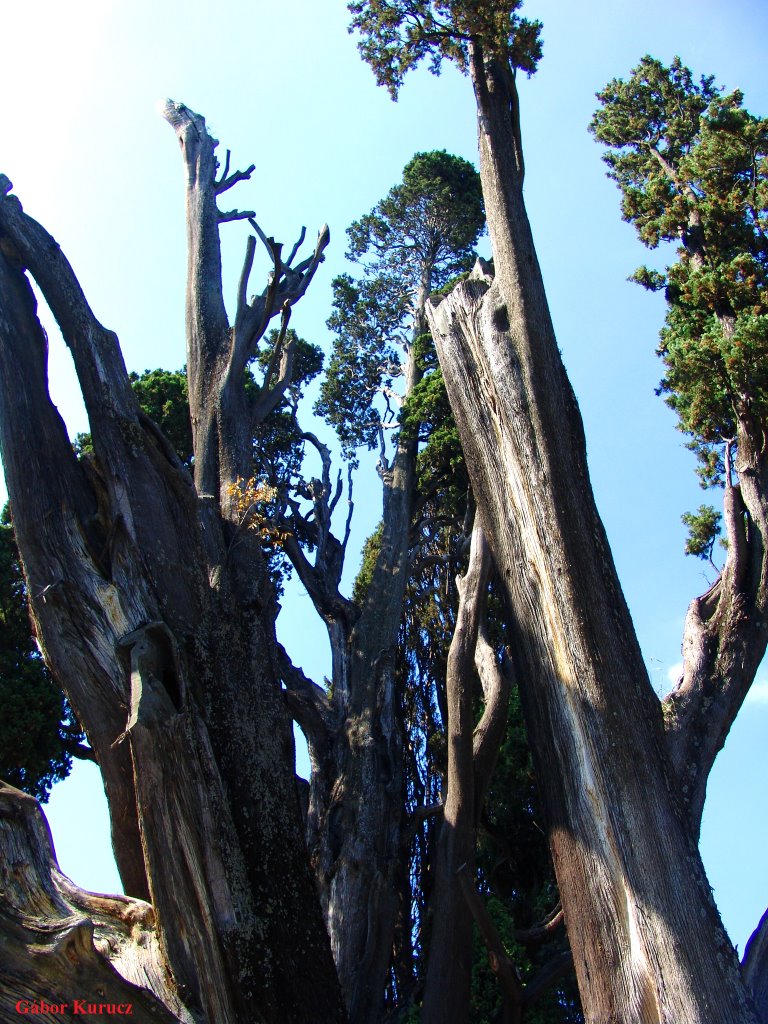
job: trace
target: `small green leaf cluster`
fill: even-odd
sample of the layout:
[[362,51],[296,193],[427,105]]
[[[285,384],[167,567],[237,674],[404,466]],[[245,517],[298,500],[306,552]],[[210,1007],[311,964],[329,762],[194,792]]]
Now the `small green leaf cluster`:
[[743,431],[759,431],[768,414],[768,121],[746,112],[739,90],[723,96],[709,76],[697,81],[677,57],[669,67],[645,56],[627,81],[613,80],[598,97],[602,103],[590,126],[597,139],[610,147],[604,158],[622,194],[622,214],[651,249],[666,241],[677,244],[677,259],[664,274],[642,266],[632,278],[653,292],[664,289],[668,307],[658,351],[666,367],[659,391],[678,415],[680,428],[691,437],[690,446],[700,458],[703,484],[722,483],[722,445]]
[[714,507],[707,505],[700,505],[696,513],[686,513],[681,516],[681,520],[688,530],[688,535],[685,546],[685,553],[702,559],[711,561],[715,543],[720,532],[722,516]]
[[522,0],[353,0],[347,5],[352,17],[350,32],[357,31],[361,37],[358,47],[363,58],[373,69],[378,84],[386,87],[395,100],[406,73],[427,58],[431,73],[439,74],[443,59],[453,63],[463,72],[467,72],[469,60],[469,44],[473,42],[480,45],[487,54],[529,74],[534,72],[541,57],[540,23],[519,17]]
[[401,334],[410,306],[410,294],[401,280],[390,274],[381,274],[356,280],[344,273],[333,281],[333,311],[327,326],[336,334],[328,367],[314,411],[335,427],[346,458],[353,459],[356,448],[376,446],[381,415],[375,403],[383,388],[390,388],[400,369],[399,356],[393,341]]
[[383,522],[379,522],[372,534],[365,541],[362,552],[360,569],[359,569],[353,585],[352,600],[357,607],[362,607],[371,584],[381,548],[383,532]]

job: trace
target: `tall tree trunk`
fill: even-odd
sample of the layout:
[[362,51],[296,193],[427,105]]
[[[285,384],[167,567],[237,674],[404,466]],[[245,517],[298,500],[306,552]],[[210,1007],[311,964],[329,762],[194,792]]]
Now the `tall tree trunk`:
[[490,570],[490,556],[480,527],[476,524],[467,574],[457,581],[460,600],[456,626],[449,653],[446,683],[448,764],[443,813],[436,846],[435,880],[431,906],[429,957],[422,1017],[424,1024],[468,1021],[472,960],[472,918],[470,908],[461,893],[458,871],[461,867],[474,879],[475,847],[475,822],[472,738],[474,721],[472,671],[479,627]]
[[[306,835],[336,965],[349,1016],[357,1024],[375,1024],[380,1021],[399,905],[399,880],[405,851],[402,840],[402,729],[396,673],[396,647],[407,585],[418,444],[416,437],[401,429],[391,463],[382,455],[379,466],[383,500],[381,533],[370,585],[359,607],[339,595],[344,548],[330,531],[331,503],[330,452],[310,434],[323,462],[323,480],[313,481],[315,562],[312,566],[294,537],[287,537],[286,550],[328,629],[332,656],[332,688],[329,696],[284,659],[283,670],[290,705],[307,738],[312,768]],[[404,369],[404,395],[408,397],[421,374],[413,344]],[[413,339],[423,331],[423,306],[428,290],[428,281],[418,296]]]
[[[342,1021],[345,1016],[303,841],[294,772],[291,724],[274,667],[273,602],[262,555],[252,535],[241,536],[219,494],[228,494],[232,461],[247,458],[219,422],[216,451],[196,433],[203,484],[216,483],[212,493],[200,494],[161,431],[138,410],[115,336],[96,321],[71,268],[54,240],[22,210],[5,178],[0,193],[0,438],[14,522],[40,641],[48,662],[67,694],[101,765],[111,806],[118,861],[129,893],[150,897],[157,918],[158,940],[177,995],[196,1021],[282,1022]],[[47,390],[47,345],[25,270],[35,278],[70,347],[90,422],[95,455],[78,462]],[[200,381],[201,368],[225,360],[221,346],[237,335],[217,325],[187,332],[201,352],[190,377],[191,391],[212,388],[216,408],[218,377]],[[213,272],[190,274],[188,308],[201,309],[222,285],[209,258],[216,248],[209,224],[196,225],[189,235],[206,237],[201,258]],[[174,106],[205,156],[214,148],[201,117]],[[188,188],[215,192],[214,165],[210,159]],[[187,216],[217,217],[216,210],[190,201]]]
[[650,685],[590,487],[581,417],[557,349],[522,196],[523,167],[515,86],[510,73],[473,47],[470,61],[478,105],[481,176],[496,269],[495,279],[480,270],[428,313],[478,503],[510,607],[516,667],[549,830],[550,842],[586,1018],[591,1022],[732,1021],[753,1023],[756,1019],[713,900],[675,788],[659,704]]
[[310,848],[313,854],[336,964],[351,1020],[359,1024],[373,1024],[380,1016],[398,906],[398,870],[403,853],[401,840],[402,792],[402,737],[395,672],[395,649],[407,581],[409,545],[415,466],[415,441],[403,439],[391,467],[382,468],[384,503],[381,545],[369,590],[359,615],[336,652],[333,697],[340,723],[329,738],[329,771],[312,779]]

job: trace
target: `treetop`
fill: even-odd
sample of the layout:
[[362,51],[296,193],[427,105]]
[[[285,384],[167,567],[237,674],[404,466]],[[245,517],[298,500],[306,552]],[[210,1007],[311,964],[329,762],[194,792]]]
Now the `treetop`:
[[541,23],[522,18],[518,14],[523,0],[352,0],[347,6],[353,17],[348,31],[360,33],[358,47],[363,58],[372,68],[378,84],[385,86],[395,100],[406,73],[427,57],[431,73],[440,74],[442,60],[452,61],[464,74],[468,71],[470,43],[480,47],[486,54],[531,74],[535,71],[542,52],[540,35]]
[[478,172],[469,161],[442,151],[418,152],[404,167],[402,181],[391,189],[375,207],[348,228],[349,247],[347,257],[357,263],[367,259],[377,275],[383,271],[411,281],[410,287],[416,288],[428,267],[431,286],[438,287],[451,277],[463,271],[468,258],[474,259],[474,247],[484,226],[484,205]]

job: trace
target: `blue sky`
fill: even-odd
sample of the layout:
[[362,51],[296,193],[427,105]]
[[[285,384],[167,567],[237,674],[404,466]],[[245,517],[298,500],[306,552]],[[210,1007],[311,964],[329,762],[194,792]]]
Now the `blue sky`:
[[[423,70],[409,78],[396,105],[377,87],[346,31],[347,13],[342,0],[220,1],[215,7],[201,0],[69,0],[29,0],[3,9],[4,53],[0,77],[3,110],[0,163],[24,205],[62,243],[99,318],[119,334],[129,369],[176,368],[184,363],[183,314],[185,265],[182,167],[173,133],[155,111],[158,98],[169,96],[203,113],[237,166],[257,165],[252,181],[231,194],[232,204],[255,209],[263,230],[290,245],[305,224],[310,239],[326,220],[333,235],[327,261],[294,316],[293,325],[306,338],[326,345],[331,278],[343,269],[344,229],[396,183],[406,162],[418,150],[445,149],[476,161],[474,107],[469,83],[450,68],[438,79]],[[768,5],[745,0],[647,0],[642,4],[529,0],[524,12],[543,21],[544,57],[539,73],[521,84],[527,202],[563,355],[584,415],[593,483],[654,685],[666,691],[679,663],[683,621],[690,600],[705,589],[712,574],[701,562],[684,558],[681,514],[708,499],[700,490],[673,416],[653,393],[662,372],[654,351],[664,303],[625,280],[648,256],[618,213],[618,191],[605,177],[599,148],[587,133],[596,91],[648,53],[668,62],[677,53],[697,74],[714,73],[725,89],[742,88],[751,111],[768,112],[764,46],[768,33]],[[763,671],[712,774],[701,842],[704,858],[727,928],[740,949],[768,903],[765,736],[768,729],[768,673]],[[63,869],[86,887],[103,890],[116,886],[94,770],[84,765],[74,779],[56,787],[49,806],[53,832]],[[296,661],[318,678],[326,671],[325,637],[306,596],[295,587],[285,600],[279,630]],[[72,432],[86,428],[69,359],[52,330],[51,390]],[[360,478],[349,576],[358,568],[355,553],[379,515],[380,495]],[[242,224],[226,230],[225,274],[233,295],[244,241]]]

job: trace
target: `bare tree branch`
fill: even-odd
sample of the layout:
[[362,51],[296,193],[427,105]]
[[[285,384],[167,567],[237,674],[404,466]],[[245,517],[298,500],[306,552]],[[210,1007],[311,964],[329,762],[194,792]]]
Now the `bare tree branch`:
[[[292,381],[295,346],[294,336],[287,333],[291,312],[290,302],[286,300],[283,304],[280,327],[261,389],[253,407],[253,425],[261,424],[271,412],[279,405]],[[277,373],[277,380],[272,381]]]
[[254,211],[240,211],[235,209],[227,212],[222,211],[218,211],[217,217],[220,224],[239,220],[247,220],[251,221],[254,216]]
[[[219,184],[223,182],[228,177],[231,160],[231,149],[226,150],[225,164],[223,172],[221,178],[216,182],[216,186],[218,189]],[[218,166],[218,160],[217,162],[217,168]]]
[[287,262],[282,260],[282,245],[266,235],[253,216],[248,216],[249,222],[269,254],[273,267],[266,289],[249,303],[245,299],[245,286],[251,269],[253,256],[250,247],[246,253],[247,275],[242,275],[232,350],[232,372],[236,375],[241,372],[255,353],[257,344],[264,334],[272,317],[292,306],[304,295],[320,263],[330,238],[327,225],[320,231],[314,253],[295,268],[289,266],[306,234],[303,228],[299,240],[294,246]]
[[353,467],[351,463],[348,466],[348,488],[347,492],[348,496],[347,500],[348,510],[343,539],[342,544],[342,555],[345,555],[351,532],[351,527],[354,510],[353,491]]
[[515,938],[517,942],[528,944],[535,944],[547,940],[564,922],[564,914],[562,905],[559,901],[550,914],[541,922],[528,929],[519,929],[515,931]]
[[249,235],[246,244],[246,250],[238,286],[236,316],[235,321],[236,329],[241,322],[246,310],[247,304],[247,288],[250,275],[252,270],[256,246],[256,239],[254,235]]
[[298,240],[294,245],[290,253],[286,262],[289,267],[292,264],[293,260],[304,241],[306,236],[306,227],[302,226]]
[[475,820],[479,820],[480,811],[489,787],[507,725],[509,701],[513,680],[513,672],[511,659],[506,651],[501,667],[487,636],[486,624],[484,619],[479,628],[475,656],[475,663],[483,688],[485,707],[481,718],[474,730],[473,747],[475,797]]
[[221,195],[240,181],[245,181],[250,179],[255,169],[255,165],[251,164],[245,171],[237,171],[228,176],[228,171],[230,159],[230,151],[227,149],[227,154],[225,168],[221,179],[215,183],[215,190],[217,195]]
[[285,687],[285,698],[292,716],[299,725],[309,741],[316,746],[327,746],[329,731],[333,725],[333,712],[325,691],[308,677],[301,669],[294,665],[282,644],[276,644],[276,669]]
[[[726,442],[724,518],[728,540],[728,554],[721,575],[705,594],[691,601],[684,626],[682,679],[663,701],[665,731],[678,790],[695,834],[699,831],[709,772],[754,678],[766,648],[766,634],[760,625],[768,608],[768,522],[765,515],[764,485],[759,481],[766,478],[765,456],[761,453],[753,456],[757,469],[743,465],[738,484],[732,479],[732,442]],[[744,439],[741,447],[749,447]]]
[[[507,954],[504,944],[492,919],[465,866],[459,869],[458,877],[463,895],[470,908],[479,931],[488,951],[490,965],[499,980],[502,992],[505,1024],[520,1024],[525,1010],[554,985],[572,966],[573,960],[569,949],[557,954],[524,986],[516,967]],[[562,909],[552,919],[559,924],[562,919]],[[545,927],[551,931],[556,925],[549,921]]]
[[531,1005],[554,986],[558,980],[568,973],[573,965],[573,958],[570,950],[563,950],[552,957],[533,977],[524,987],[524,1000],[526,1008]]

